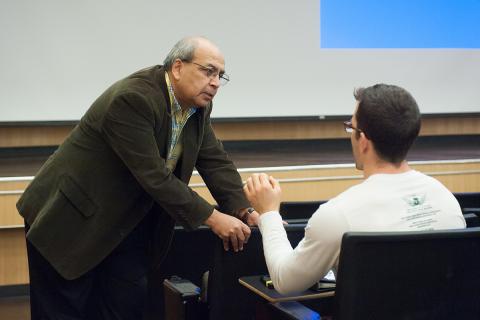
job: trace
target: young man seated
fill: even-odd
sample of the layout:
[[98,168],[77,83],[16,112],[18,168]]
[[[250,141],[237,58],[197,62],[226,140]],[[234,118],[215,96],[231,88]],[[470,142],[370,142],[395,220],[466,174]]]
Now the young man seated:
[[418,135],[421,124],[421,115],[415,99],[405,89],[392,85],[378,84],[371,87],[358,89],[354,93],[357,103],[352,119],[344,124],[346,132],[351,134],[351,143],[356,166],[359,170],[363,170],[365,181],[350,188],[319,207],[308,222],[303,239],[294,250],[288,241],[279,212],[281,197],[281,189],[279,183],[272,177],[265,174],[256,174],[249,178],[244,189],[248,199],[260,215],[259,226],[263,239],[264,252],[270,276],[277,291],[285,293],[307,289],[320,279],[331,269],[337,270],[342,236],[347,231],[414,231],[462,228],[466,226],[459,204],[450,191],[437,180],[410,168],[406,160],[407,152]]

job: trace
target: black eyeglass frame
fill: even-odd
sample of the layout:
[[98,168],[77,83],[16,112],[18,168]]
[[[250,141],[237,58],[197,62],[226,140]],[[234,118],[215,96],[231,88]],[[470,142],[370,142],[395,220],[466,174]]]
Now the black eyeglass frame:
[[352,131],[356,131],[360,133],[364,132],[364,131],[353,126],[351,121],[344,121],[343,123],[345,132],[350,134],[354,132]]

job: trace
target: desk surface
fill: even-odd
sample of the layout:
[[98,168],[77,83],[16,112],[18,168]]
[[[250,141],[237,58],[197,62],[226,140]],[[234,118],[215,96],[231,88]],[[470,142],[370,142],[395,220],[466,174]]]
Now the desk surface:
[[263,298],[272,303],[288,301],[295,301],[306,300],[329,297],[334,296],[334,290],[323,292],[317,292],[312,290],[308,290],[291,294],[285,295],[279,293],[274,289],[270,289],[265,286],[260,280],[261,276],[258,275],[254,276],[248,276],[239,278],[239,283]]

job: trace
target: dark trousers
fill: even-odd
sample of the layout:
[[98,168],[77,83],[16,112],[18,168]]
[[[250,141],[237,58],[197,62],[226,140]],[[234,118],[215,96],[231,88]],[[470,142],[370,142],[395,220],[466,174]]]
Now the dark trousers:
[[[149,261],[151,230],[151,224],[147,216],[122,243],[97,266],[77,279],[71,280],[64,279],[36,249],[27,239],[27,245],[30,279],[30,299],[32,320],[73,320],[120,319],[139,320],[143,318],[147,299],[147,276],[150,265]],[[27,233],[29,227],[25,225]]]

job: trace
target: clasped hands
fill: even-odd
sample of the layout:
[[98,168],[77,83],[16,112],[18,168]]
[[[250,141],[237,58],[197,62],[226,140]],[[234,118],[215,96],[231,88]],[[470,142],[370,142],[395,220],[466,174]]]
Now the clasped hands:
[[253,226],[258,224],[259,214],[271,211],[278,211],[280,206],[281,192],[280,185],[274,178],[263,173],[259,174],[254,174],[248,178],[244,187],[244,191],[247,198],[256,210],[246,216],[247,225],[239,219],[230,215],[225,214],[215,209],[209,218],[204,222],[211,227],[213,232],[223,240],[224,249],[228,251],[231,245],[235,253],[243,249],[243,245],[247,243],[251,233],[249,226]]

